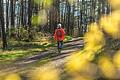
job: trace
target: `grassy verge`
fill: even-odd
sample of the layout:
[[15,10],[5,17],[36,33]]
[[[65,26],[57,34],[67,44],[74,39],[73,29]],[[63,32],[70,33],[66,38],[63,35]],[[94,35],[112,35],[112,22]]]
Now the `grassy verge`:
[[14,40],[10,40],[8,43],[8,47],[6,51],[3,52],[1,48],[0,49],[0,60],[13,60],[25,57],[33,55],[39,53],[41,51],[43,51],[47,49],[51,46],[53,45],[50,45],[50,40],[49,42],[48,38],[43,38],[32,42],[25,42],[19,41],[19,42]]
[[[19,41],[20,42],[13,40],[9,40],[8,45],[8,46],[7,50],[3,52],[1,47],[0,50],[0,61],[4,62],[2,61],[8,61],[15,60],[28,57],[28,56],[32,56],[33,55],[38,54],[42,51],[44,51],[50,48],[51,47],[55,46],[55,44],[53,40],[54,39],[45,38],[41,38],[43,39],[39,39],[35,41],[31,42],[27,42]],[[66,42],[72,39],[72,37],[68,36],[65,37],[65,42]]]

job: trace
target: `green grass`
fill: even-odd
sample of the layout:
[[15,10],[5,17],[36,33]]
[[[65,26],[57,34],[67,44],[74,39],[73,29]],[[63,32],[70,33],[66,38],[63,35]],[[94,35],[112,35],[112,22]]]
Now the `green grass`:
[[65,36],[65,41],[71,40],[73,38],[70,36]]
[[43,51],[47,49],[53,45],[50,45],[50,41],[49,43],[46,39],[46,42],[45,39],[43,43],[42,41],[37,42],[39,41],[35,42],[37,41],[31,42],[24,42],[20,41],[20,42],[14,40],[10,40],[8,44],[8,46],[7,50],[3,52],[1,47],[0,50],[0,60],[13,60],[25,57],[33,55],[39,53],[41,51]]
[[[19,42],[15,40],[11,39],[10,41],[9,39],[8,46],[7,50],[3,52],[1,47],[1,43],[0,46],[0,61],[8,61],[20,59],[25,58],[29,56],[36,55],[34,54],[39,54],[41,50],[42,51],[49,49],[51,47],[55,47],[56,42],[55,44],[53,40],[54,39],[50,39],[46,38],[48,39],[43,38],[32,42],[27,42],[19,41]],[[65,42],[67,42],[67,41],[72,39],[72,37],[70,36],[66,36],[65,38]]]

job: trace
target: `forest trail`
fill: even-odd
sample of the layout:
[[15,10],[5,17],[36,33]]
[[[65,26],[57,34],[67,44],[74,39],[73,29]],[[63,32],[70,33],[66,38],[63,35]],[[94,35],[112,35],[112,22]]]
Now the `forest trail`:
[[80,50],[83,46],[83,40],[78,38],[73,38],[73,39],[65,43],[64,44],[64,49],[63,49],[61,54],[58,54],[57,48],[55,47],[50,48],[48,51],[40,52],[41,53],[33,56],[31,56],[25,59],[15,61],[9,64],[0,65],[0,73],[4,74],[3,75],[7,73],[15,72],[24,73],[27,71],[31,70],[38,67],[51,65],[55,65],[55,67],[59,67],[64,64],[67,60],[66,58],[70,55],[71,55],[71,53],[77,50]]

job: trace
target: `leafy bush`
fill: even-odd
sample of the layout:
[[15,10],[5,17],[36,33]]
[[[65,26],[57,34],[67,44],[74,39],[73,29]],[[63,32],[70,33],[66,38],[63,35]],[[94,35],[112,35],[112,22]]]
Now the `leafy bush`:
[[26,42],[31,41],[35,39],[36,39],[37,35],[39,35],[38,32],[37,32],[35,27],[31,28],[28,32],[27,28],[26,30],[25,27],[22,27],[16,28],[15,27],[10,29],[10,33],[9,37],[12,38],[13,38],[20,41],[28,41]]
[[13,37],[15,38],[16,34],[16,29],[17,28],[14,27],[10,28],[10,35],[9,36],[10,38]]
[[23,40],[24,41],[28,40],[28,35],[29,37],[28,31],[22,27],[20,27],[19,30],[19,35],[18,33],[19,39],[19,40]]

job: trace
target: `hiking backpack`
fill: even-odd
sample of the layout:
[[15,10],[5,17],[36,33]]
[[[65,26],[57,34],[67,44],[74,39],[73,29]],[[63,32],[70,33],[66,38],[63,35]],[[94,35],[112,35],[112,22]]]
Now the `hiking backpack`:
[[57,30],[57,31],[56,33],[58,37],[62,37],[62,31],[61,30]]

